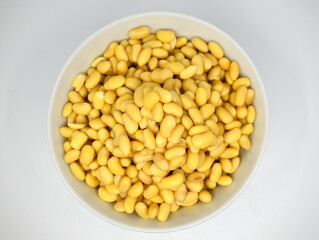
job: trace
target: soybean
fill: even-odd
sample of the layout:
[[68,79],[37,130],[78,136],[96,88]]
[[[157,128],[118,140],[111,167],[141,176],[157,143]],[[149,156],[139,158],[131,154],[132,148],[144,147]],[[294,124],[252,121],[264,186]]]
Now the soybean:
[[78,180],[83,181],[85,178],[85,174],[83,169],[78,163],[74,162],[73,162],[71,163],[70,164],[70,169],[72,173]]

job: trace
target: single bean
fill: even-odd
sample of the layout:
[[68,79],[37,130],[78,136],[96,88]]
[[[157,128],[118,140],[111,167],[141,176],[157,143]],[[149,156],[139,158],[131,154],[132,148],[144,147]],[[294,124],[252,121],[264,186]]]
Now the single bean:
[[198,193],[202,190],[204,185],[203,182],[204,181],[196,181],[186,180],[185,184],[186,186],[191,192]]
[[249,135],[253,132],[254,128],[255,127],[251,124],[247,124],[241,127],[241,133],[244,135]]
[[124,206],[125,212],[130,214],[134,212],[135,206],[137,199],[138,198],[129,197],[129,196],[125,198],[124,202]]
[[[80,155],[80,150],[74,149],[71,148],[69,151],[65,153],[64,158],[64,159],[66,163],[70,163],[74,162],[79,159]],[[71,147],[71,145],[69,146]]]
[[132,198],[136,198],[142,194],[144,189],[143,184],[142,182],[138,182],[136,183],[130,187],[130,189],[128,191],[128,196]]
[[212,182],[216,182],[220,179],[222,172],[222,166],[221,164],[217,162],[218,163],[214,163],[212,167],[210,172],[209,179]]
[[100,187],[98,190],[98,195],[100,198],[101,199],[104,201],[108,202],[112,202],[116,201],[117,197],[117,195],[115,194],[109,193],[104,187]]
[[126,131],[130,134],[132,134],[136,132],[138,128],[138,124],[130,118],[128,114],[126,113],[125,112],[122,116],[122,117]]
[[108,79],[104,85],[105,89],[110,90],[114,90],[121,87],[125,84],[125,77],[121,75],[116,75],[118,76],[113,76]]
[[162,222],[166,221],[170,213],[171,208],[170,204],[166,203],[161,203],[161,205],[159,207],[157,218],[158,220]]
[[126,134],[120,134],[119,139],[119,147],[121,151],[124,155],[129,155],[129,154],[131,151],[131,144],[130,140]]
[[94,148],[90,145],[85,145],[81,150],[81,152],[79,158],[81,164],[84,165],[88,165],[94,160],[95,154]]
[[238,140],[240,146],[244,149],[247,150],[251,149],[251,143],[249,137],[246,135],[242,135],[239,140],[239,142]]
[[151,219],[153,219],[157,216],[158,212],[158,208],[159,210],[157,203],[153,203],[155,202],[151,203],[148,209],[148,217]]
[[74,162],[70,163],[70,169],[72,173],[78,180],[83,181],[85,178],[85,173],[83,169],[80,164],[77,163],[77,162]]
[[239,128],[234,128],[228,131],[224,134],[224,138],[225,142],[230,144],[231,143],[237,142],[240,138],[241,134],[241,132]]
[[174,192],[172,190],[168,189],[163,189],[161,190],[160,191],[160,195],[166,203],[171,204],[174,202]]
[[85,133],[81,132],[79,133],[71,139],[71,144],[72,148],[77,149],[81,149],[82,147],[88,139],[88,137]]
[[88,186],[92,187],[93,188],[97,187],[100,183],[100,181],[90,173],[87,173],[85,180]]
[[198,66],[189,66],[186,68],[179,74],[181,79],[187,79],[193,77],[196,73],[198,69]]
[[96,171],[96,176],[99,180],[105,184],[109,184],[113,183],[113,175],[109,169],[105,166],[103,166],[99,167]]
[[247,91],[245,103],[247,105],[251,105],[253,103],[255,94],[254,90],[249,88]]
[[243,106],[245,102],[247,93],[247,88],[246,86],[242,86],[238,88],[235,94],[235,105],[238,106]]
[[193,37],[191,41],[194,47],[200,51],[204,53],[208,52],[209,49],[207,43],[202,39],[198,37]]
[[181,106],[176,103],[167,103],[163,105],[163,109],[165,113],[169,114],[176,117],[182,117],[183,113],[183,110]]
[[250,105],[251,106],[248,106],[247,110],[247,114],[246,119],[248,124],[249,123],[251,124],[255,121],[256,117],[256,111],[254,106]]
[[216,110],[216,114],[219,119],[223,122],[227,124],[228,123],[232,122],[233,121],[233,117],[230,112],[226,110],[226,109],[222,107],[218,107]]
[[185,154],[186,151],[185,148],[181,147],[173,147],[169,149],[165,152],[165,155],[166,159],[171,160],[179,157]]
[[198,197],[201,202],[208,203],[212,201],[212,195],[209,191],[205,190],[201,190],[199,193]]
[[198,200],[198,193],[192,192],[188,192],[185,199],[182,203],[181,206],[187,207],[185,206],[191,206],[195,204],[196,204],[196,203]]
[[107,58],[107,59],[113,56],[114,56],[115,52],[115,50],[116,46],[120,45],[116,42],[111,42],[113,43],[110,43],[106,51],[104,52],[103,57]]
[[163,137],[168,138],[171,134],[172,130],[176,127],[176,122],[174,117],[170,115],[167,115],[163,120],[160,127],[160,132]]
[[216,42],[209,42],[208,47],[210,51],[214,56],[215,57],[218,59],[222,58],[224,56],[224,52],[222,47]]
[[142,39],[146,37],[150,34],[150,28],[146,26],[142,26],[135,28],[129,31],[129,35],[131,39]]
[[156,35],[157,39],[158,39],[164,43],[168,43],[174,40],[175,38],[175,33],[173,31],[169,30],[160,30],[156,32]]
[[[226,148],[224,152],[221,155],[222,158],[232,158],[238,156],[239,152],[239,150],[235,148],[231,147],[227,147],[229,148]],[[245,136],[244,134],[243,136]]]
[[232,184],[232,178],[230,176],[226,175],[222,175],[218,181],[217,183],[222,186],[228,186]]
[[150,59],[152,55],[152,48],[148,47],[147,47],[143,49],[142,49],[138,57],[137,62],[139,66],[143,66],[147,64]]
[[141,202],[137,202],[139,203],[136,203],[135,208],[136,213],[141,217],[145,219],[149,218],[148,217],[148,209],[145,203]]
[[143,103],[143,107],[147,109],[152,110],[159,101],[160,100],[160,96],[157,92],[153,91],[150,92],[145,95],[147,96],[144,96]]
[[171,189],[173,190],[178,188],[183,182],[184,181],[183,176],[179,173],[175,173],[167,177],[163,178],[161,182],[162,182],[164,188]]
[[232,80],[236,80],[238,78],[240,69],[239,68],[239,64],[237,62],[233,61],[233,63],[232,61],[229,67],[229,73],[230,77]]
[[197,125],[203,125],[204,123],[204,119],[199,109],[197,108],[190,108],[188,111],[190,117],[196,126]]

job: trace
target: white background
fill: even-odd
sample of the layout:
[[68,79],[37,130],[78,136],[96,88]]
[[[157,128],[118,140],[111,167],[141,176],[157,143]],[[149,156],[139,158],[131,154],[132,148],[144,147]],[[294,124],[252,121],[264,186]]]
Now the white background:
[[[319,2],[314,0],[296,1],[265,1],[248,0],[240,1],[206,1],[194,0],[190,1],[166,0],[157,1],[145,0],[110,1],[69,0],[49,1],[18,1],[0,0],[0,7],[0,187],[0,239],[154,239],[319,239],[318,223],[319,219],[318,154],[319,143],[318,138],[318,115],[319,31]],[[150,234],[129,231],[112,225],[95,216],[80,204],[67,189],[58,175],[50,155],[47,137],[47,114],[50,95],[60,70],[70,55],[80,43],[98,29],[114,20],[132,14],[150,11],[172,11],[189,14],[203,19],[219,27],[235,39],[247,52],[255,63],[262,77],[267,93],[270,110],[270,126],[268,144],[260,167],[252,182],[241,196],[229,207],[214,218],[198,226],[178,232],[159,234]]]

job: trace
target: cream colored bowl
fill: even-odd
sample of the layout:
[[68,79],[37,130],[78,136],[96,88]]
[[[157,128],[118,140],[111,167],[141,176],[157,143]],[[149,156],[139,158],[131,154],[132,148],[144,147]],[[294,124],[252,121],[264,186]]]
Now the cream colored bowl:
[[[174,13],[152,12],[143,14],[134,15],[109,24],[96,32],[81,44],[71,56],[64,66],[58,78],[53,91],[50,104],[48,118],[48,129],[51,152],[58,171],[67,187],[80,202],[93,213],[112,224],[133,230],[149,232],[163,232],[181,230],[198,224],[211,218],[220,212],[242,193],[256,171],[262,156],[265,145],[268,125],[268,110],[264,87],[255,66],[245,52],[232,38],[216,27],[204,21],[188,16]],[[102,54],[110,42],[127,39],[129,30],[140,25],[150,26],[153,32],[159,29],[173,29],[177,35],[189,37],[199,36],[207,41],[214,40],[221,44],[227,56],[239,62],[241,69],[241,74],[250,77],[252,81],[252,87],[256,93],[254,104],[257,110],[257,117],[255,123],[255,130],[251,138],[253,147],[250,151],[242,152],[240,169],[233,175],[233,185],[226,187],[218,187],[214,191],[214,201],[208,204],[198,203],[191,207],[182,208],[170,216],[167,222],[159,222],[155,220],[144,220],[133,214],[118,213],[113,208],[113,204],[104,202],[98,198],[96,189],[89,188],[84,182],[78,181],[72,174],[63,159],[64,154],[63,145],[64,139],[59,133],[59,128],[66,123],[60,112],[67,101],[67,93],[71,88],[72,79],[77,73],[86,71],[93,59]]]

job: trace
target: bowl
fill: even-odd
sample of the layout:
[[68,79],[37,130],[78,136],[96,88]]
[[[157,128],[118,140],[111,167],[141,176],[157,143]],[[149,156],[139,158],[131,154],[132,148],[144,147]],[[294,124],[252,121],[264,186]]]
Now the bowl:
[[[242,193],[253,176],[260,162],[265,146],[268,122],[268,111],[265,91],[260,77],[255,66],[243,49],[230,36],[211,24],[193,17],[180,14],[163,12],[151,12],[127,17],[109,24],[99,30],[83,42],[74,52],[65,64],[56,82],[51,98],[48,115],[48,131],[50,148],[55,165],[63,181],[70,191],[81,204],[98,216],[108,222],[121,227],[133,230],[147,232],[164,232],[180,230],[199,224],[215,216],[220,212]],[[208,41],[213,40],[219,42],[224,49],[226,56],[237,61],[240,65],[242,75],[250,77],[252,81],[252,88],[256,91],[254,104],[257,110],[257,117],[255,123],[255,130],[251,137],[253,148],[248,151],[241,151],[241,165],[233,177],[233,185],[226,187],[217,187],[214,191],[214,199],[210,204],[198,203],[191,207],[182,208],[170,216],[166,222],[160,222],[156,220],[144,220],[133,214],[118,213],[113,208],[113,204],[104,202],[98,198],[96,189],[89,188],[85,183],[78,180],[71,173],[67,163],[63,159],[64,154],[63,145],[64,139],[59,133],[59,128],[65,124],[65,120],[61,114],[62,109],[67,100],[67,93],[71,88],[71,83],[74,76],[80,72],[85,72],[95,58],[103,53],[109,42],[127,39],[129,30],[140,25],[150,26],[153,32],[159,29],[173,29],[178,36],[185,36],[189,38],[199,36]]]

